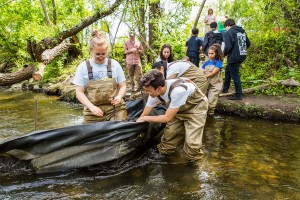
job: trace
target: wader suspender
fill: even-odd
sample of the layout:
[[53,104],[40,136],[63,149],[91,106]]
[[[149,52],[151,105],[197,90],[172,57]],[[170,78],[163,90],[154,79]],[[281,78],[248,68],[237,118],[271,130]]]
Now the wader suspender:
[[[186,90],[188,89],[186,85],[181,84],[181,83],[190,82],[192,81],[188,80],[179,79],[175,81],[171,84],[171,85],[169,89],[168,97],[170,100],[171,103],[171,93],[175,87],[180,86],[184,87]],[[163,103],[165,103],[165,100],[159,95],[156,97]]]
[[[93,73],[91,65],[89,60],[86,61],[86,62],[88,73],[89,80],[92,80],[93,78]],[[110,78],[112,78],[111,61],[111,59],[108,59],[107,72],[107,76]]]
[[164,105],[166,103],[164,99],[159,95],[157,97]]
[[[89,80],[92,80],[93,78],[93,73],[91,65],[89,60],[86,61],[86,62],[88,73]],[[111,59],[109,58],[108,57],[107,73],[108,78],[112,78],[111,62]],[[116,120],[116,109],[114,105],[113,107],[113,112],[114,120]]]

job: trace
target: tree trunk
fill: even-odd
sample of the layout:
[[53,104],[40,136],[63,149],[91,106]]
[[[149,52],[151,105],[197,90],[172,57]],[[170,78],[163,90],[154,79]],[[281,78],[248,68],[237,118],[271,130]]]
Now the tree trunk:
[[57,16],[56,12],[57,14],[56,9],[56,7],[55,0],[52,0],[52,4],[53,10],[52,9],[53,17],[53,24],[57,25],[56,24]]
[[41,41],[37,43],[32,38],[29,43],[28,41],[27,47],[28,53],[35,59],[39,62],[42,62],[42,54],[45,50],[54,48],[56,46],[60,44],[65,39],[77,34],[79,32],[85,28],[98,20],[107,16],[114,12],[121,3],[124,0],[116,0],[112,6],[105,11],[101,12],[98,12],[94,15],[86,19],[85,19],[75,26],[68,30],[61,32],[58,36],[54,38],[50,38],[50,37],[42,39]]
[[34,73],[36,69],[34,65],[33,64],[26,67],[22,70],[14,73],[4,74],[0,74],[0,86],[8,86],[13,84],[18,83],[22,81],[27,80],[31,78],[33,73]]
[[[94,15],[84,20],[80,23],[70,29],[71,30],[64,31],[57,36],[58,37],[52,38],[48,37],[43,39],[38,43],[31,38],[27,41],[27,52],[32,56],[33,61],[37,61],[41,64],[48,64],[56,57],[60,55],[69,49],[74,47],[74,44],[65,42],[64,40],[69,37],[73,36],[85,28],[98,20],[107,16],[114,12],[117,8],[124,0],[116,0],[111,7],[107,8],[104,12],[98,12]],[[22,70],[15,73],[0,73],[0,86],[8,86],[31,78],[36,71],[35,64],[31,64]],[[33,77],[37,77],[38,81],[43,75],[43,70],[41,70]]]
[[[149,46],[152,48],[150,49],[155,49],[154,43],[156,40],[156,35],[157,29],[156,18],[159,17],[159,0],[158,2],[152,3],[150,3],[150,13],[149,20],[150,18],[149,27]],[[150,61],[151,63],[153,59],[154,59],[150,54]]]
[[45,19],[48,26],[52,25],[51,24],[48,14],[48,13],[45,2],[44,0],[40,0],[41,4],[44,14]]
[[196,28],[198,24],[199,19],[202,11],[205,4],[206,0],[203,0],[198,12],[197,16],[195,20],[195,22],[193,28]]

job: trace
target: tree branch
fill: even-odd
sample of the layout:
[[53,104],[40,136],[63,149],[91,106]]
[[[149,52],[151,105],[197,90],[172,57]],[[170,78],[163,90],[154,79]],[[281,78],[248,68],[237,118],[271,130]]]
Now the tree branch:
[[88,26],[102,18],[107,16],[113,13],[123,1],[124,0],[116,0],[112,5],[112,6],[105,11],[103,12],[98,12],[94,15],[84,20],[80,23],[69,30],[65,31],[64,31],[57,37],[61,40],[63,40],[73,35],[75,35],[82,30]]

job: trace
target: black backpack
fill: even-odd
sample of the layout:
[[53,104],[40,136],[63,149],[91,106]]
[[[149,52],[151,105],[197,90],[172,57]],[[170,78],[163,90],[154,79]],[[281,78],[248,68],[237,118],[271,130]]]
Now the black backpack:
[[217,43],[218,44],[221,46],[223,41],[223,35],[220,33],[214,33],[213,31],[209,31],[211,32],[208,34],[208,47],[212,46],[212,45]]

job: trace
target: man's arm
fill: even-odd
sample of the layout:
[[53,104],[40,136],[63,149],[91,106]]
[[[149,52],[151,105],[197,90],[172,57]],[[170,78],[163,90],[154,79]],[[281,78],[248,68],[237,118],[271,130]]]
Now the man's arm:
[[137,51],[138,51],[139,54],[140,52],[141,56],[144,52],[144,49],[141,43]]
[[133,48],[129,50],[127,44],[127,42],[125,42],[124,49],[124,51],[126,55],[134,52],[138,50],[135,48]]
[[[179,110],[179,108],[168,108],[165,114],[163,115],[153,116],[143,115],[136,121],[139,122],[144,122],[142,121],[150,122],[167,123],[171,121],[175,116]],[[145,110],[148,107],[145,107],[144,112]],[[148,112],[147,110],[146,112]]]
[[229,52],[232,48],[234,46],[233,42],[232,33],[231,35],[229,31],[228,30],[225,36],[225,46],[223,54],[224,52],[224,56],[227,56]]
[[145,116],[149,116],[151,112],[153,109],[153,107],[145,106],[145,107],[142,114],[141,113],[141,117]]
[[172,79],[177,78],[178,74],[179,73],[177,73],[172,75],[168,77],[166,78],[168,79]]
[[187,54],[188,46],[188,41],[186,41],[185,46],[185,51]]
[[145,106],[145,107],[141,115],[136,121],[137,122],[143,122],[146,120],[143,120],[144,115],[145,116],[149,116],[151,112],[153,109],[153,107]]

